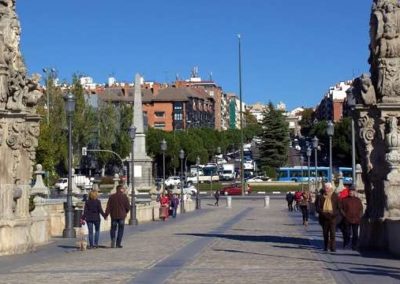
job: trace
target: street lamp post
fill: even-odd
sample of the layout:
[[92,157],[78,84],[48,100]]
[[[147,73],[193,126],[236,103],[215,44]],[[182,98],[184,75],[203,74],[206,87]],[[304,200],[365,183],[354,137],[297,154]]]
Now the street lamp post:
[[332,121],[329,121],[327,127],[327,134],[329,137],[329,182],[332,182],[333,167],[332,166],[332,138],[334,134],[334,125]]
[[241,46],[241,36],[242,35],[238,34],[238,55],[239,80],[239,95],[240,107],[239,105],[240,111],[239,109],[240,115],[240,168],[241,188],[243,197],[245,195],[244,180],[244,172],[243,161],[244,157],[243,148],[244,141],[243,126],[243,121],[242,90],[242,67]]
[[352,184],[354,188],[355,190],[356,188],[356,171],[355,150],[355,130],[354,113],[356,105],[356,101],[353,92],[353,88],[349,88],[346,92],[346,102],[351,114],[351,132],[352,152]]
[[163,191],[165,194],[165,153],[167,149],[167,143],[165,139],[163,139],[160,144],[161,149],[163,157]]
[[197,185],[196,202],[196,209],[201,209],[201,206],[199,192],[199,172],[200,158],[198,155],[196,159],[197,175]]
[[184,213],[184,200],[183,193],[184,179],[183,181],[184,172],[183,174],[184,168],[184,161],[185,153],[183,149],[182,148],[179,152],[179,156],[181,165],[181,178],[180,176],[181,184],[180,183],[181,191],[181,202],[180,207],[181,213]]
[[131,139],[131,190],[131,205],[129,225],[137,225],[138,221],[136,217],[136,204],[135,195],[135,191],[134,164],[134,144],[136,133],[136,127],[133,125],[131,125],[128,131],[129,131],[129,135]]
[[304,157],[302,156],[300,156],[301,170],[301,188],[302,192],[304,190],[303,185],[304,174],[303,171]]
[[308,174],[308,191],[310,191],[311,184],[310,177],[310,158],[312,153],[312,149],[309,147],[308,147],[306,152],[307,158]]
[[68,182],[67,197],[67,201],[64,206],[65,212],[65,227],[63,231],[63,238],[76,238],[76,233],[73,227],[73,217],[72,194],[72,155],[73,157],[72,148],[72,117],[75,110],[75,105],[76,99],[73,93],[68,93],[64,98],[66,105],[66,110],[68,121]]
[[317,169],[318,165],[317,156],[318,145],[319,141],[317,137],[315,136],[312,140],[315,156],[315,191],[317,195],[318,189],[318,174]]
[[[217,154],[218,156],[221,152],[221,148],[218,146],[216,151],[216,155],[214,155],[214,161],[216,165],[216,166],[218,170],[218,165]],[[211,170],[211,174],[210,187],[210,191],[213,192],[213,178],[214,172],[215,171]]]

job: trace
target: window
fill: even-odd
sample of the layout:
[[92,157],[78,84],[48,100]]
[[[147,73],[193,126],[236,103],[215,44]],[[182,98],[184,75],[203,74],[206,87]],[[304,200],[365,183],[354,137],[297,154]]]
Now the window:
[[160,111],[156,111],[155,114],[155,115],[157,118],[161,118],[165,117],[165,112]]
[[183,117],[182,113],[175,113],[174,116],[174,120],[177,121],[179,120],[180,122],[183,118]]
[[154,124],[154,128],[159,129],[165,129],[165,123],[163,122],[157,122],[155,123]]

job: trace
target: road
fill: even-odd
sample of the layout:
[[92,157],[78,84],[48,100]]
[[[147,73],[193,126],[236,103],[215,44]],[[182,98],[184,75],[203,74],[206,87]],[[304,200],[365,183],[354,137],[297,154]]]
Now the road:
[[52,244],[38,248],[36,252],[18,256],[0,257],[0,283],[183,283],[280,283],[398,283],[400,279],[400,263],[384,254],[361,255],[351,250],[338,250],[336,254],[322,252],[321,230],[316,222],[312,220],[308,229],[301,225],[300,212],[288,213],[283,197],[271,199],[269,208],[264,208],[263,198],[255,198],[245,197],[232,199],[232,208],[226,208],[222,199],[220,207],[214,207],[212,198],[203,200],[202,210],[182,215],[164,222],[159,221],[132,227],[127,226],[122,249],[109,249],[109,237],[107,233],[101,233],[102,247],[94,250],[81,251],[75,250],[75,240],[55,239]]

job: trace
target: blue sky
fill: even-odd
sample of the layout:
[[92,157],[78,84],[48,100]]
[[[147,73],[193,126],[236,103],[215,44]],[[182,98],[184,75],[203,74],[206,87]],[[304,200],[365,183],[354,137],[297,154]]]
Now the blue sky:
[[206,80],[211,72],[214,80],[226,91],[238,93],[238,32],[242,37],[242,88],[243,100],[247,103],[284,101],[289,109],[299,106],[315,106],[331,85],[368,71],[369,16],[372,0],[228,0],[142,0],[110,0],[41,0],[27,1],[17,0],[17,10],[22,26],[21,48],[29,73],[40,72],[44,66],[56,68],[60,78],[70,81],[74,72],[91,76],[99,83],[105,83],[109,75],[114,75],[118,81],[132,82],[136,72],[142,73],[147,81],[172,82],[177,74],[182,78],[188,78],[193,67],[198,65],[200,76]]

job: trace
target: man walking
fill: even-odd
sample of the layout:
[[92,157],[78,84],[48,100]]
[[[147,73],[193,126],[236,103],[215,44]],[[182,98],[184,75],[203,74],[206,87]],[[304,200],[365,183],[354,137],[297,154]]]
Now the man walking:
[[363,212],[363,206],[361,201],[356,195],[355,190],[350,190],[348,197],[342,200],[342,211],[344,218],[344,240],[343,247],[346,247],[350,242],[350,234],[352,235],[351,242],[351,246],[352,250],[356,250],[358,243],[358,232],[359,226]]
[[332,184],[328,182],[324,186],[325,192],[320,198],[318,204],[316,202],[316,211],[320,214],[321,218],[320,219],[323,231],[324,243],[324,249],[326,252],[329,248],[332,252],[336,252],[335,228],[336,230],[336,218],[339,213],[339,205],[338,198],[337,194],[333,192],[333,188]]
[[[110,232],[111,242],[111,247],[113,248],[117,247],[118,248],[122,248],[121,242],[123,237],[125,220],[126,216],[130,209],[130,205],[129,200],[125,193],[124,194],[125,189],[124,189],[123,185],[118,185],[116,189],[116,193],[111,195],[109,197],[105,214],[106,216],[111,215],[111,228]],[[115,239],[116,232],[118,229],[117,238]]]
[[288,204],[288,209],[291,213],[293,210],[293,205],[294,195],[289,191],[286,196],[286,200]]
[[214,194],[214,196],[216,200],[215,204],[213,205],[218,206],[219,206],[219,202],[220,194],[219,190],[216,190]]

